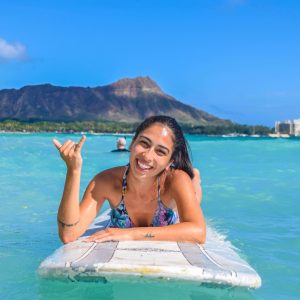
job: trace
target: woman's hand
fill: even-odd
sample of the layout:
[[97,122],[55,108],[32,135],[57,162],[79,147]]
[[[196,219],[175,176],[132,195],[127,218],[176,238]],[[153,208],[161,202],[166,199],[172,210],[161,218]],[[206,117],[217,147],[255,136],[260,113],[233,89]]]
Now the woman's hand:
[[193,169],[194,177],[192,180],[193,185],[195,192],[196,199],[199,204],[201,204],[202,196],[201,179],[199,169],[195,168]]
[[75,170],[81,170],[82,164],[82,162],[81,149],[87,137],[83,136],[82,136],[78,144],[70,140],[67,140],[62,146],[61,144],[58,140],[54,139],[53,138],[53,142],[55,146],[58,150],[62,159],[64,160],[66,164],[68,169]]
[[86,239],[82,241],[85,242],[99,242],[114,241],[129,240],[133,240],[133,238],[130,232],[134,233],[133,232],[133,231],[127,228],[108,228],[97,232]]

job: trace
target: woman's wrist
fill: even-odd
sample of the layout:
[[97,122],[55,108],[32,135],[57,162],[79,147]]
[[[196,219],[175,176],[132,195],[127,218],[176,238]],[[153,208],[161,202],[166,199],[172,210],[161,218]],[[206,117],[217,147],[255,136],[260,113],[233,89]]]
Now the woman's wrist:
[[153,227],[149,227],[151,226],[147,227],[138,227],[130,228],[129,234],[129,238],[132,240],[153,240],[154,237],[155,239],[155,235],[153,232]]
[[82,167],[78,167],[76,168],[72,167],[68,167],[67,170],[68,173],[71,174],[80,174],[81,172]]
[[141,235],[140,228],[138,227],[133,227],[135,228],[130,228],[128,229],[129,233],[128,231],[129,239],[132,240],[141,240]]

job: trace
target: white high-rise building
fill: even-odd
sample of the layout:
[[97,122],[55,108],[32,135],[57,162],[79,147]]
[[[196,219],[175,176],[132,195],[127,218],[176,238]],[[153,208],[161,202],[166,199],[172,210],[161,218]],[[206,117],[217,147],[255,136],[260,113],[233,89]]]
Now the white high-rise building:
[[300,136],[300,119],[297,119],[293,121],[294,123],[294,135],[296,136]]
[[280,121],[276,121],[275,124],[275,133],[278,134],[287,134],[295,136],[300,136],[300,119],[297,119],[293,120],[287,120],[282,122]]

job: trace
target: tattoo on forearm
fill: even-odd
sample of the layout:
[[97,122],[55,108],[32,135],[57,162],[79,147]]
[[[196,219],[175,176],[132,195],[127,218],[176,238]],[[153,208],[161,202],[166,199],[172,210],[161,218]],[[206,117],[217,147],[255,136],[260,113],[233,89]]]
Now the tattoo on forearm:
[[148,233],[143,236],[146,238],[152,238],[156,236],[151,233]]

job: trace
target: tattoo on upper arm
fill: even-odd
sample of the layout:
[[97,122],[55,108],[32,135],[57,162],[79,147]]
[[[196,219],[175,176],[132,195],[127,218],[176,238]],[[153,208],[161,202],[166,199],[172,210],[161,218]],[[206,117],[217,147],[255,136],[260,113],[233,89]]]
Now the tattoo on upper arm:
[[148,233],[143,236],[146,238],[152,238],[156,236],[151,233]]

